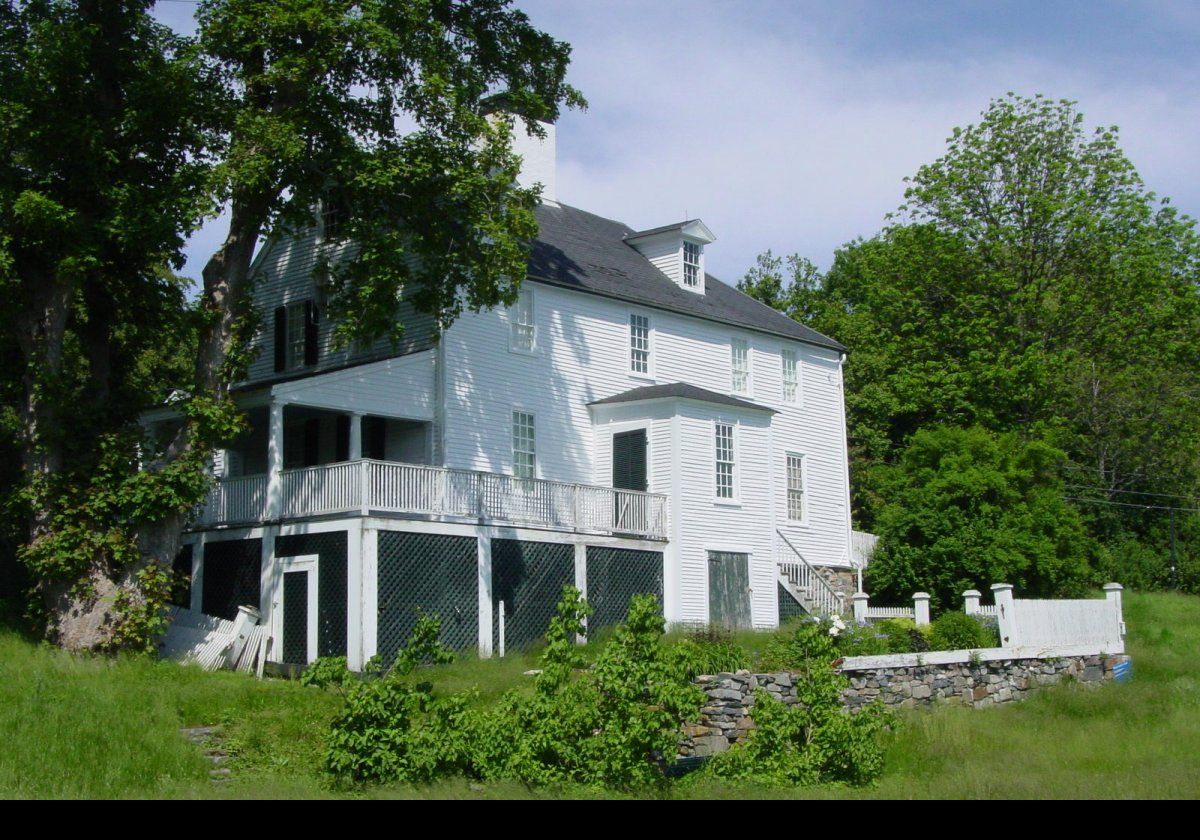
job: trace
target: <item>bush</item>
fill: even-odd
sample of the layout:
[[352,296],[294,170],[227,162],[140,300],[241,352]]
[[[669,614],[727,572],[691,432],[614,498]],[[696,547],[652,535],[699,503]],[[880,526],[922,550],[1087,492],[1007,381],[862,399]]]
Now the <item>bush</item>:
[[835,642],[838,652],[843,656],[868,656],[899,652],[903,652],[892,647],[890,638],[882,631],[881,625],[868,622],[862,624],[852,623],[847,628],[836,635]]
[[880,511],[874,528],[881,538],[868,571],[872,595],[883,599],[908,597],[915,591],[930,592],[935,609],[956,605],[965,589],[984,589],[996,580],[1011,583],[1030,597],[1060,597],[1079,594],[1095,581],[1089,565],[1093,547],[1077,510],[1063,499],[1062,483],[1057,474],[1064,453],[1040,441],[1023,441],[1014,435],[996,436],[981,428],[964,429],[943,427],[916,432],[898,464],[884,469],[880,493],[887,501]]
[[930,625],[930,644],[933,650],[956,650],[985,648],[998,646],[998,636],[994,637],[988,628],[977,619],[962,612],[949,611],[943,614]]
[[925,635],[912,619],[904,618],[893,618],[879,622],[878,629],[887,639],[888,652],[901,653],[911,653],[928,651],[930,647],[929,641]]
[[680,640],[669,648],[668,654],[673,672],[680,679],[689,681],[700,675],[708,675],[750,668],[753,664],[750,656],[744,648],[734,642],[729,635],[722,636],[709,631],[702,634],[694,634]]

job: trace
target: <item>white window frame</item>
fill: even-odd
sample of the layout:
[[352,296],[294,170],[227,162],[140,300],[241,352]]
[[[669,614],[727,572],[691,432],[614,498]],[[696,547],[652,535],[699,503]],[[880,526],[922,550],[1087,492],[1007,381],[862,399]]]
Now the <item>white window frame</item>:
[[[808,523],[808,509],[807,476],[808,468],[807,459],[804,454],[795,452],[787,452],[785,456],[785,473],[784,478],[786,515],[788,523],[803,524]],[[794,510],[792,501],[794,492],[792,483],[793,469],[793,462],[798,462],[799,478],[799,517],[793,515]]]
[[[649,379],[654,379],[654,335],[653,324],[650,314],[631,310],[628,314],[628,367],[630,375],[638,378]],[[645,355],[645,370],[638,370],[635,363],[635,353],[640,349],[635,346],[635,319],[644,322],[645,334],[645,346],[643,351]]]
[[[733,337],[730,342],[730,385],[731,393],[748,396],[752,394],[753,387],[752,380],[752,357],[750,341],[745,338]],[[744,350],[744,363],[743,380],[739,389],[739,370],[737,362],[739,351],[739,347]]]
[[[537,348],[537,327],[536,302],[533,290],[529,288],[521,288],[517,300],[508,310],[508,320],[509,324],[508,339],[510,352],[529,355],[533,354]],[[525,330],[529,331],[527,339],[521,334]]]
[[[515,406],[510,411],[510,430],[512,454],[513,477],[529,480],[536,479],[538,475],[538,463],[536,447],[536,416],[534,412]],[[529,437],[528,435],[529,450],[522,449],[517,446],[524,439],[519,439],[518,432],[519,424],[524,418],[528,418]],[[527,455],[531,458],[530,475],[522,474],[522,462],[518,455]]]
[[305,358],[307,330],[307,307],[309,299],[293,301],[286,304],[286,360],[285,370],[291,371],[305,367]]
[[[738,423],[727,420],[714,420],[712,428],[713,479],[711,485],[714,503],[720,505],[739,505],[738,433]],[[721,496],[721,475],[720,464],[729,463],[730,496]],[[720,434],[723,428],[729,429],[728,460],[721,460]]]
[[[801,404],[803,395],[801,368],[799,355],[793,348],[783,348],[780,355],[781,365],[780,373],[781,377],[781,401],[786,404]],[[789,378],[789,364],[791,369],[791,377]]]
[[[698,243],[684,239],[680,253],[682,272],[681,276],[684,287],[690,289],[701,289],[703,285],[703,246]],[[695,258],[694,262],[689,260],[689,250],[693,251]],[[689,275],[692,279],[689,283]]]

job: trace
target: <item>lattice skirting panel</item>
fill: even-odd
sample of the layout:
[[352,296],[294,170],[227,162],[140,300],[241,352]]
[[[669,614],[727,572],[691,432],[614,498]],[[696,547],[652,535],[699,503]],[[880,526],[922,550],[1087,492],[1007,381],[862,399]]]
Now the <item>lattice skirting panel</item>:
[[205,614],[231,620],[236,618],[239,605],[259,607],[261,589],[262,539],[212,541],[205,544],[202,589],[202,610]]
[[378,590],[377,651],[384,663],[390,663],[399,648],[408,638],[420,614],[436,614],[442,621],[442,642],[460,651],[475,646],[478,641],[478,560],[476,538],[388,531],[378,533]]
[[505,617],[505,646],[507,650],[521,650],[544,636],[565,585],[574,585],[574,545],[494,539],[492,544],[493,620],[493,639],[498,650],[500,638],[499,622],[500,602],[504,601]]
[[779,623],[782,625],[794,619],[807,616],[807,612],[783,585],[777,582]]
[[661,608],[663,597],[663,554],[659,552],[589,546],[587,550],[587,600],[594,610],[588,621],[589,630],[620,624],[627,616],[631,595],[648,593],[657,596]]
[[347,556],[347,531],[334,531],[299,535],[278,536],[275,541],[275,557],[289,557],[318,554],[318,591],[317,595],[318,625],[318,656],[345,656],[347,652],[348,573]]

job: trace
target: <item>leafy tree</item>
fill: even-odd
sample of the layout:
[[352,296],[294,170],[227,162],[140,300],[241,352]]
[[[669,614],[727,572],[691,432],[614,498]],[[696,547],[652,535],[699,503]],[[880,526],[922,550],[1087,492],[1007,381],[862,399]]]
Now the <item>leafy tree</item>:
[[20,477],[10,476],[6,508],[19,526],[20,554],[49,614],[48,633],[67,646],[89,646],[114,638],[114,623],[88,604],[123,600],[135,624],[152,618],[138,613],[138,552],[130,522],[161,502],[183,506],[177,495],[190,465],[192,487],[200,486],[198,464],[182,464],[156,484],[135,478],[138,434],[132,419],[158,397],[180,358],[164,348],[186,348],[191,328],[182,283],[168,269],[179,264],[183,238],[202,210],[204,84],[184,42],[148,16],[149,2],[10,0],[0,5],[0,150],[0,288],[10,312],[0,330],[4,407],[0,427],[20,462]]
[[[976,124],[953,132],[944,155],[910,178],[905,203],[880,235],[845,245],[824,277],[817,277],[795,257],[786,264],[767,253],[747,276],[745,286],[773,304],[847,344],[846,389],[855,507],[860,526],[872,529],[884,502],[877,466],[894,463],[917,430],[948,423],[1045,440],[1066,453],[1067,495],[1105,502],[1147,502],[1146,491],[1194,495],[1200,490],[1200,330],[1200,248],[1193,222],[1147,190],[1120,147],[1115,127],[1088,132],[1074,103],[1010,95],[993,101]],[[1163,552],[1161,513],[1094,503],[1080,506],[1094,535],[1113,543],[1126,534]]]
[[935,607],[953,608],[967,589],[985,590],[993,582],[1009,582],[1027,596],[1062,596],[1078,593],[1093,581],[1090,565],[1091,542],[1078,512],[1063,497],[1059,468],[1064,454],[1040,441],[1023,442],[1016,434],[996,436],[980,428],[939,427],[918,431],[897,465],[886,468],[881,485],[885,500],[875,524],[880,540],[867,571],[870,592],[881,597],[906,600],[917,590],[929,591]]
[[[206,318],[199,335],[191,400],[183,409],[187,420],[165,449],[160,465],[208,452],[201,428],[229,411],[231,386],[245,370],[247,341],[258,319],[251,309],[252,258],[259,239],[312,224],[315,207],[335,205],[344,210],[343,231],[351,246],[331,249],[316,269],[330,280],[329,306],[342,342],[399,335],[398,303],[404,299],[445,327],[464,309],[476,310],[512,301],[526,268],[538,192],[515,185],[519,162],[510,149],[511,121],[488,119],[489,95],[501,90],[508,110],[538,132],[537,120],[554,120],[561,105],[584,105],[580,94],[564,82],[570,47],[537,30],[505,0],[206,0],[200,4],[198,44],[216,77],[220,103],[214,114],[220,141],[212,179],[213,199],[228,210],[228,234],[203,269],[200,302]],[[172,555],[186,514],[178,513],[142,529],[162,563]]]
[[[180,39],[148,17],[148,2],[8,0],[0,7],[0,81],[7,91],[0,110],[5,163],[0,165],[0,286],[16,309],[0,351],[19,360],[19,381],[10,376],[1,387],[17,398],[4,420],[22,453],[22,496],[30,518],[23,558],[44,598],[50,635],[70,647],[90,648],[149,641],[183,525],[206,489],[206,467],[214,446],[235,436],[241,424],[229,390],[242,375],[257,317],[251,308],[252,256],[261,238],[312,223],[314,208],[334,204],[347,210],[343,230],[354,246],[332,247],[318,270],[330,279],[330,302],[343,342],[397,334],[397,304],[402,297],[446,326],[462,311],[511,301],[525,268],[537,194],[514,185],[518,164],[508,142],[511,123],[486,117],[486,98],[497,91],[529,126],[583,100],[564,80],[570,48],[538,30],[504,0],[206,0],[199,5],[197,38]],[[228,212],[229,233],[205,267],[195,318],[167,266],[180,264],[181,244],[202,213]],[[135,421],[137,413],[162,396],[170,380],[180,421],[165,440],[146,440]]]

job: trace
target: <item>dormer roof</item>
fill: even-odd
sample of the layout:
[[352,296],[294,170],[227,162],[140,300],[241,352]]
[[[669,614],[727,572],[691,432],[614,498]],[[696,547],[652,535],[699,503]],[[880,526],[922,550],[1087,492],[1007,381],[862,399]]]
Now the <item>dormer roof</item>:
[[626,242],[631,242],[668,233],[678,233],[683,236],[708,244],[716,240],[715,234],[699,219],[691,219],[642,231],[633,232],[623,237]]

